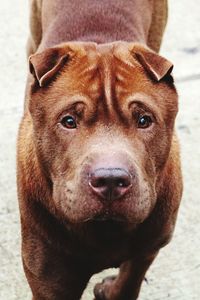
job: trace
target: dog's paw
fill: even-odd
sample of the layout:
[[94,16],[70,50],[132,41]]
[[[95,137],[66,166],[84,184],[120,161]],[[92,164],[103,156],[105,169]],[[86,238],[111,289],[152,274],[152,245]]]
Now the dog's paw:
[[106,277],[102,282],[95,285],[94,290],[95,300],[111,300],[110,295],[111,289],[113,285],[114,281],[116,278],[116,276],[108,276],[110,277]]

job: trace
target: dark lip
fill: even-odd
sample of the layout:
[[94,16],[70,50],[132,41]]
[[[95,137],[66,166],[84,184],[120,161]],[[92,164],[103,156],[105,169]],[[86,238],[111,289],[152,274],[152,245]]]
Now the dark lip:
[[114,215],[112,214],[108,211],[105,212],[100,214],[95,215],[90,221],[105,222],[112,222],[125,223],[126,221],[125,217],[120,215]]

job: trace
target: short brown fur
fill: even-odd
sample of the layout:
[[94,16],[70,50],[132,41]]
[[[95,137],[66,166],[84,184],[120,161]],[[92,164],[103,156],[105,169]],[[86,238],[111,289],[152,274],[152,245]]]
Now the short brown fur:
[[[170,241],[174,228],[182,191],[182,184],[178,143],[174,128],[175,119],[178,109],[178,98],[171,74],[173,66],[170,62],[156,53],[159,49],[167,17],[167,1],[148,0],[106,1],[94,1],[32,0],[31,5],[31,35],[28,45],[29,64],[30,68],[26,92],[26,105],[19,131],[18,146],[18,190],[22,229],[22,255],[25,272],[35,300],[79,300],[90,278],[93,274],[110,267],[120,267],[119,276],[109,278],[94,287],[95,300],[133,300],[138,298],[140,287],[147,270],[161,248]],[[98,174],[103,174],[103,190],[96,183],[100,184]],[[120,185],[116,185],[114,179],[120,180]],[[66,121],[70,115],[70,124]]]

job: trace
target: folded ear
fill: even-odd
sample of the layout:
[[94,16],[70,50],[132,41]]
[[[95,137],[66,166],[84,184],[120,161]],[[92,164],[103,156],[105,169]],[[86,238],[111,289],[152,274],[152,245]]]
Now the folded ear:
[[139,62],[152,77],[154,80],[159,81],[166,77],[170,75],[173,69],[173,64],[169,61],[163,57],[153,52],[149,49],[148,49],[141,47],[136,47],[133,50],[136,58]]
[[70,50],[65,47],[54,47],[43,51],[43,52],[32,55],[29,58],[29,67],[30,71],[34,76],[38,82],[41,88],[42,87],[46,85],[46,84],[50,82],[70,58],[70,52],[72,52],[70,48]]

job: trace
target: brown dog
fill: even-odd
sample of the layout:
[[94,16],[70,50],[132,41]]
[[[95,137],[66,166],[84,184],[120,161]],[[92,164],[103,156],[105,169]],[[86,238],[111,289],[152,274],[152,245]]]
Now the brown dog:
[[32,2],[32,14],[31,21],[32,35],[29,41],[29,53],[35,53],[30,58],[30,73],[27,86],[25,111],[20,127],[18,145],[18,188],[22,228],[22,255],[25,272],[35,300],[79,300],[92,274],[109,267],[120,267],[119,275],[115,278],[108,278],[96,286],[94,291],[96,299],[117,300],[130,300],[137,299],[142,281],[147,270],[162,246],[169,242],[173,232],[182,191],[182,185],[178,145],[174,130],[174,123],[178,108],[177,95],[171,74],[172,64],[145,46],[148,45],[158,51],[166,19],[166,1],[135,0],[85,1],[44,0]]

